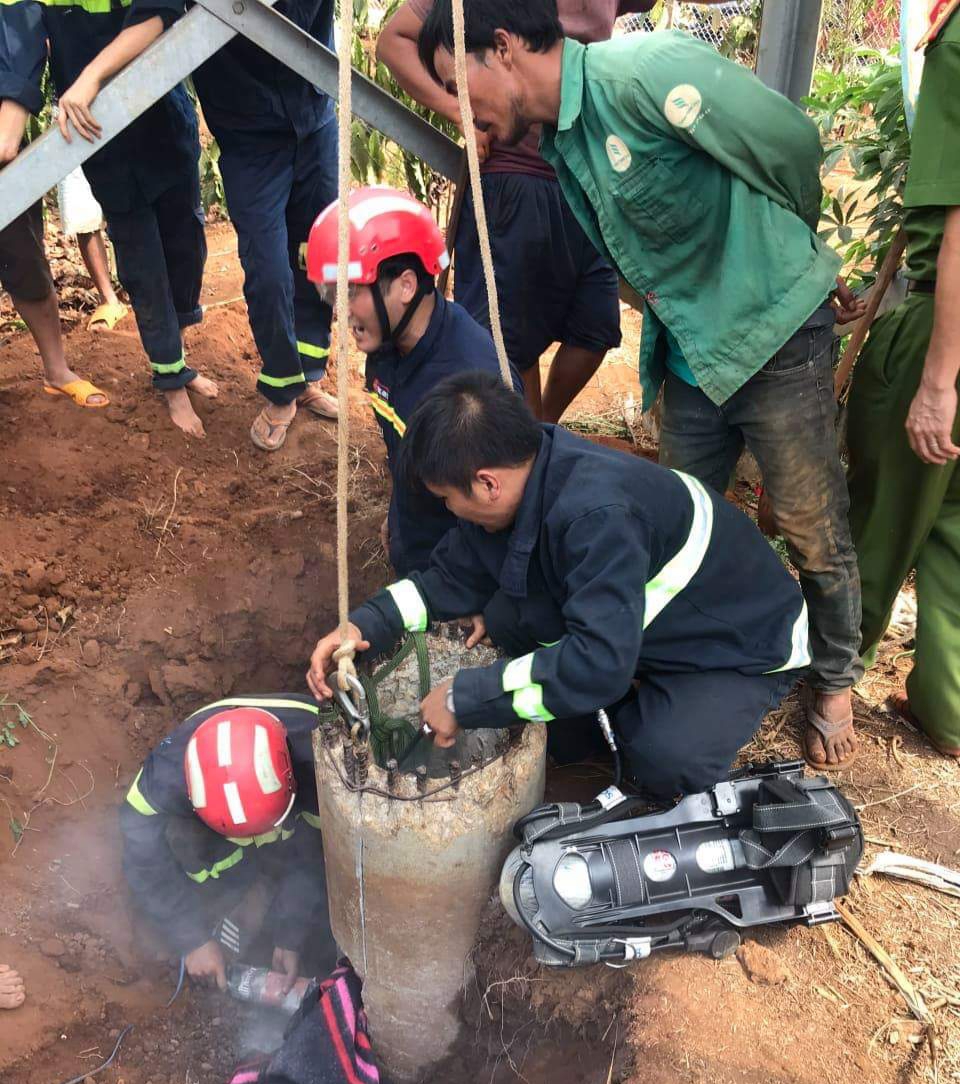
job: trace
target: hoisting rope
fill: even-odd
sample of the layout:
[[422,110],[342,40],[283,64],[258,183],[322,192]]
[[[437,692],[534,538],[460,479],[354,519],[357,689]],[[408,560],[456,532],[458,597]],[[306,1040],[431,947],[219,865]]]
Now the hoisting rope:
[[338,613],[340,645],[333,655],[338,664],[338,685],[343,692],[349,692],[348,675],[356,676],[354,661],[356,642],[348,636],[349,592],[348,551],[349,415],[349,362],[348,345],[349,310],[348,306],[350,241],[349,201],[351,188],[352,76],[353,0],[340,0],[338,19],[338,83],[339,105],[338,160],[338,255],[336,289],[338,435],[337,448],[337,487],[336,492]]
[[481,182],[473,111],[467,84],[464,13],[463,0],[452,0],[455,70],[458,102],[464,135],[472,196],[488,303],[491,330],[497,353],[502,380],[506,386],[512,388],[513,382],[502,330],[495,277]]

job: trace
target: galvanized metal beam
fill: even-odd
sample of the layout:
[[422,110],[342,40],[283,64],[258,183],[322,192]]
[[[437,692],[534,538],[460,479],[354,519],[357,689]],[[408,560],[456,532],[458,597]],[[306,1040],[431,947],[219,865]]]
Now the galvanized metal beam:
[[821,16],[822,0],[764,0],[763,4],[757,54],[756,75],[767,85],[783,94],[796,103],[809,93],[815,63]]
[[[335,98],[337,94],[337,60],[334,54],[269,6],[277,0],[203,0],[148,47],[144,54],[117,75],[99,94],[93,111],[104,132],[100,141],[91,144],[74,133],[69,144],[54,125],[0,172],[0,228],[7,225],[187,76],[239,32]],[[457,177],[461,151],[455,143],[358,72],[353,71],[353,113],[449,177]]]
[[[258,0],[197,0],[210,12],[333,98],[338,95],[338,63],[335,55],[282,15],[266,7]],[[354,70],[352,80],[352,102],[354,115],[386,135],[422,160],[434,170],[453,180],[458,176],[462,151],[457,144],[360,73]]]

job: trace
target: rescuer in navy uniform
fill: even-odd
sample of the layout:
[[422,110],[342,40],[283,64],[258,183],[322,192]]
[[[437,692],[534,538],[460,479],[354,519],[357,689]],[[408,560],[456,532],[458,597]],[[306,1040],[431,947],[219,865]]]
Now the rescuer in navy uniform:
[[[777,706],[810,661],[806,607],[798,586],[747,516],[693,478],[584,440],[560,428],[537,423],[521,400],[491,376],[472,372],[447,379],[424,398],[408,423],[402,449],[402,474],[443,501],[459,521],[433,553],[428,568],[388,586],[349,615],[359,650],[380,654],[406,631],[426,628],[428,622],[488,613],[486,632],[513,657],[486,666],[464,669],[429,692],[420,711],[440,746],[450,746],[458,727],[499,727],[538,720],[552,728],[609,707],[629,775],[660,798],[703,790],[721,779],[769,710]],[[334,631],[317,643],[307,680],[318,699],[332,695],[326,679],[340,636]]]
[[[456,521],[440,501],[430,495],[412,494],[397,476],[399,450],[409,417],[420,400],[445,377],[472,370],[499,373],[498,357],[491,335],[459,304],[447,301],[436,288],[435,276],[449,263],[445,243],[431,211],[406,193],[381,186],[354,190],[350,195],[349,325],[358,348],[366,354],[365,377],[367,395],[384,439],[393,486],[389,511],[380,534],[397,575],[426,568],[433,548]],[[311,230],[307,253],[307,275],[333,303],[337,263],[337,205],[333,203],[320,214]],[[521,390],[520,377],[512,371],[515,389]]]
[[320,709],[310,696],[279,694],[231,698],[211,704],[191,714],[148,755],[128,792],[120,812],[124,872],[137,908],[151,921],[194,979],[226,988],[225,957],[213,932],[218,920],[234,912],[257,883],[270,898],[263,929],[273,945],[272,968],[287,975],[288,990],[300,973],[301,953],[309,946],[313,962],[322,970],[335,963],[335,949],[330,935],[312,743]]

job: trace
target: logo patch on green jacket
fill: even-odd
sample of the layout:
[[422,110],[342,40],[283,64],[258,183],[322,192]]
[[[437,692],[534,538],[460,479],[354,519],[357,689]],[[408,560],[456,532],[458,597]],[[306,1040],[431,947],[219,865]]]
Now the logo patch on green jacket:
[[605,142],[605,147],[608,158],[614,171],[621,173],[629,169],[632,160],[630,152],[624,141],[616,135],[609,134]]
[[673,88],[668,94],[664,103],[663,111],[668,122],[676,128],[685,129],[691,128],[700,115],[702,104],[701,94],[696,87],[686,84],[682,84]]

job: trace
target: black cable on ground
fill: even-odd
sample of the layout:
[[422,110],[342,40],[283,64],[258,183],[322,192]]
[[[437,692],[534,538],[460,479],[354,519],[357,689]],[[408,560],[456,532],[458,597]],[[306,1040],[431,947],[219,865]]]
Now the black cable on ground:
[[128,1025],[120,1032],[113,1051],[107,1060],[97,1067],[91,1070],[87,1070],[62,1084],[82,1084],[87,1078],[95,1075],[110,1066],[114,1060],[126,1035],[133,1029],[134,1025]]

